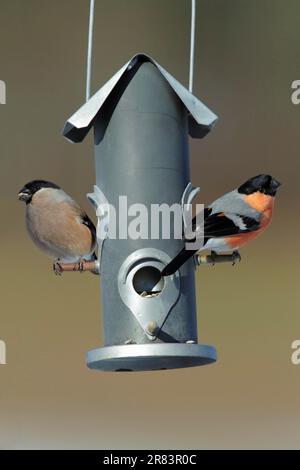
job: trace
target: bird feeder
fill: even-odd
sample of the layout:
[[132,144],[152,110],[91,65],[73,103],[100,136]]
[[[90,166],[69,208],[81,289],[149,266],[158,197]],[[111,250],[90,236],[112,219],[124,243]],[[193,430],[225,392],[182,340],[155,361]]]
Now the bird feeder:
[[[164,239],[160,233],[157,239],[110,238],[107,234],[110,216],[109,210],[104,214],[103,208],[114,206],[118,212],[120,195],[126,196],[128,206],[138,203],[150,208],[152,204],[188,203],[199,190],[190,184],[188,137],[203,138],[210,130],[218,117],[156,62],[145,54],[138,54],[127,63],[85,104],[66,122],[63,132],[64,136],[73,142],[82,142],[92,127],[94,131],[96,182],[93,193],[88,195],[97,210],[98,220],[97,235],[105,346],[87,353],[87,364],[89,368],[110,371],[135,371],[169,369],[209,364],[216,360],[216,352],[213,346],[198,344],[194,272],[196,263],[191,258],[174,275],[162,278],[159,273],[184,246],[183,239]],[[122,229],[119,223],[118,230]]]

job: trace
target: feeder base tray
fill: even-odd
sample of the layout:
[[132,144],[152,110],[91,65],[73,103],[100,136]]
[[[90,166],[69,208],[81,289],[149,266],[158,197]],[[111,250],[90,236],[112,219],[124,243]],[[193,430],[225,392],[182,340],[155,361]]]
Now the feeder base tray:
[[136,344],[109,346],[92,350],[87,353],[87,364],[89,368],[105,371],[142,371],[159,370],[181,368],[206,365],[215,362],[217,358],[216,350],[213,346],[196,344],[176,343],[160,343],[156,344]]

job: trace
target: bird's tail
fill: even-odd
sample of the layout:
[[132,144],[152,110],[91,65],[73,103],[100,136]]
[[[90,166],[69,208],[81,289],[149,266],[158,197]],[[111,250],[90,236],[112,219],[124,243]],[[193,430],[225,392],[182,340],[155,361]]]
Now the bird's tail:
[[184,247],[169,264],[162,270],[161,275],[164,276],[168,276],[175,273],[179,267],[183,265],[188,259],[192,257],[195,252],[197,252],[197,250],[186,250]]
[[96,261],[98,258],[96,254],[96,252],[94,252],[91,256],[90,260],[92,261]]

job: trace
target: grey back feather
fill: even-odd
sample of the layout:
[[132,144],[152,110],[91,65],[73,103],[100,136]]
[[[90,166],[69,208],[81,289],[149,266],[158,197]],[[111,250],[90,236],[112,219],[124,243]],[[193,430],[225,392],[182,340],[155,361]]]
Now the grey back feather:
[[235,214],[253,218],[258,221],[259,221],[261,215],[258,211],[251,207],[245,202],[244,198],[245,196],[237,191],[238,190],[233,190],[214,201],[209,207],[212,209],[212,214],[220,212]]

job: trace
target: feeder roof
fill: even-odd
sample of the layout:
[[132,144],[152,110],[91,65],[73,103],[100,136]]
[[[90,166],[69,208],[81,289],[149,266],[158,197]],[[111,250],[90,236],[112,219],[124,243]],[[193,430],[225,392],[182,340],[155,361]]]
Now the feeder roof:
[[75,143],[83,141],[92,126],[96,116],[111,93],[121,79],[125,79],[130,70],[138,63],[150,62],[157,67],[165,79],[178,96],[188,111],[189,115],[188,125],[190,137],[202,138],[211,130],[218,118],[212,111],[191,93],[161,66],[150,57],[144,54],[137,54],[131,59],[77,111],[71,116],[65,124],[63,131],[63,135],[70,140]]

